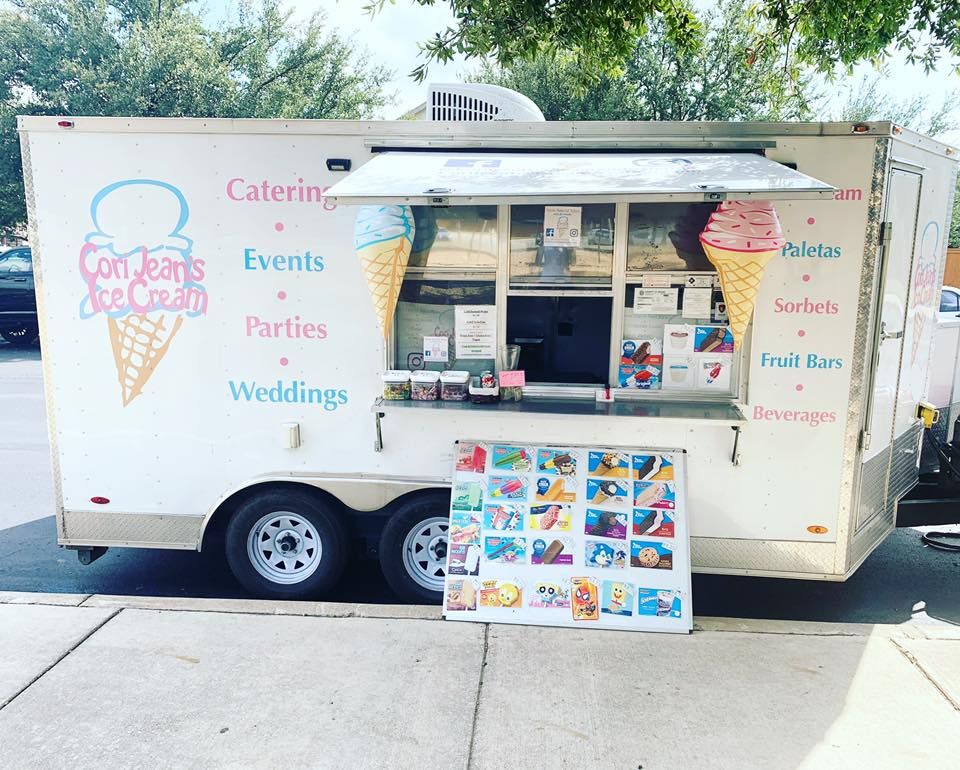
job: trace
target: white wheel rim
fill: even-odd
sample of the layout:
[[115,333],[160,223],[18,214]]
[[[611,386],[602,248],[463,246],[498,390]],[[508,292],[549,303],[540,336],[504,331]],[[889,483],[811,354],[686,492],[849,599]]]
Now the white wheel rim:
[[258,574],[271,582],[279,584],[295,584],[303,581],[315,572],[322,558],[322,543],[314,526],[304,517],[290,511],[279,511],[266,514],[253,525],[247,537],[247,552],[250,562]]
[[446,568],[449,523],[447,517],[432,517],[416,524],[408,533],[403,544],[403,562],[406,572],[416,584],[431,591],[439,592],[443,590]]

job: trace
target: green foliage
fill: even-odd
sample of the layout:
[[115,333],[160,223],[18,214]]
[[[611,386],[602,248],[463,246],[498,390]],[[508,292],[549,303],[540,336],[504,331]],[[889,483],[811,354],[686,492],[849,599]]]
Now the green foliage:
[[663,21],[654,21],[647,32],[637,41],[624,64],[622,76],[603,74],[591,79],[585,74],[577,57],[562,53],[500,67],[486,63],[472,79],[501,85],[524,93],[539,106],[548,120],[780,120],[809,118],[812,89],[807,78],[798,72],[784,81],[780,53],[770,48],[759,54],[749,49],[750,30],[744,22],[744,0],[728,0],[704,16],[702,44],[692,51],[675,42]]
[[896,98],[885,91],[883,85],[886,73],[882,71],[874,76],[864,76],[847,91],[845,100],[836,119],[841,121],[862,122],[874,120],[890,120],[900,125],[931,136],[937,136],[956,127],[956,111],[957,93],[948,93],[939,107],[931,107],[929,95],[917,94],[903,98]]
[[325,30],[320,14],[298,27],[277,0],[263,0],[257,6],[246,0],[235,9],[233,19],[214,29],[206,25],[192,0],[14,0],[0,14],[0,229],[12,229],[26,219],[15,114],[48,114],[112,116],[311,118],[369,118],[388,101],[383,89],[389,73],[354,52],[352,44]]
[[[662,23],[666,35],[681,47],[691,49],[697,46],[700,25],[685,0],[515,0],[443,0],[449,5],[456,25],[437,33],[420,46],[426,61],[411,73],[419,81],[425,79],[430,61],[447,62],[459,53],[469,58],[482,58],[491,54],[501,66],[567,51],[581,70],[592,75],[603,73],[618,75],[622,62],[632,53],[636,39],[645,32],[650,21],[656,20]],[[366,7],[372,14],[383,7],[388,0],[372,0]],[[437,0],[412,0],[422,6],[434,5]]]
[[[532,61],[543,55],[567,51],[579,69],[590,78],[603,74],[617,76],[637,41],[655,21],[662,23],[668,40],[686,54],[698,47],[702,28],[686,0],[440,0],[450,6],[455,23],[420,45],[425,60],[412,74],[421,81],[431,61],[446,62],[458,54],[470,58],[492,57],[500,66],[510,66],[521,60]],[[960,4],[952,0],[752,0],[745,17],[751,24],[752,49],[757,52],[773,50],[782,51],[785,71],[796,61],[829,73],[838,65],[850,66],[859,61],[881,58],[893,49],[905,51],[911,61],[920,61],[930,70],[942,55],[960,56]],[[366,7],[373,13],[389,0],[371,0]],[[438,0],[412,0],[422,6],[434,5]]]

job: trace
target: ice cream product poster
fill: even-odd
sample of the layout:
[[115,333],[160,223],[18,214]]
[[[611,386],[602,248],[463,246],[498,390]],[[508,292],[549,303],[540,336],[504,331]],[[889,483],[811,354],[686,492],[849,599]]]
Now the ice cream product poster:
[[443,608],[447,620],[676,632],[692,631],[689,533],[687,528],[685,455],[682,451],[634,447],[535,444],[531,442],[462,440],[454,447],[450,531]]

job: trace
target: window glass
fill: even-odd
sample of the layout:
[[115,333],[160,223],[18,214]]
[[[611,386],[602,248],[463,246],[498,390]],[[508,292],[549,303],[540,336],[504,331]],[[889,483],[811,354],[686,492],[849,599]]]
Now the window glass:
[[[478,376],[483,370],[494,370],[494,359],[457,359],[455,347],[455,306],[460,305],[495,305],[495,280],[425,280],[413,278],[408,274],[402,286],[398,303],[394,328],[395,356],[394,368],[407,369],[464,370]],[[446,337],[448,341],[448,362],[424,363],[424,337]]]
[[458,206],[446,208],[414,206],[415,238],[408,264],[408,270],[426,269],[495,270],[497,262],[497,206]]
[[716,287],[712,289],[710,314],[700,318],[685,317],[682,313],[684,288],[682,275],[672,289],[677,291],[677,304],[674,313],[639,313],[634,310],[635,294],[641,287],[637,284],[627,284],[622,337],[620,344],[617,387],[633,390],[709,393],[729,396],[736,392],[737,376],[732,337],[727,327],[722,294]]
[[629,210],[627,261],[627,271],[647,271],[670,270],[716,272],[707,258],[699,242],[699,235],[705,227],[710,215],[716,208],[716,204],[690,203],[652,203],[648,204],[631,204]]
[[[545,205],[520,205],[511,207],[510,256],[510,284],[515,287],[532,286],[595,285],[610,286],[612,275],[615,206],[611,204],[591,204],[571,207],[579,212],[580,228],[575,227],[576,217],[560,216],[550,222],[556,231],[545,237]],[[579,241],[579,245],[550,245],[550,239],[554,237],[562,240]]]
[[960,297],[952,291],[942,291],[941,295],[940,312],[956,312],[960,311]]
[[0,272],[5,273],[30,273],[32,270],[31,257],[31,253],[29,249],[14,249],[0,255]]
[[591,384],[600,385],[607,383],[609,377],[610,327],[612,299],[608,297],[588,297],[510,296],[507,305],[507,343],[520,345],[521,350],[518,368],[526,370],[527,383]]

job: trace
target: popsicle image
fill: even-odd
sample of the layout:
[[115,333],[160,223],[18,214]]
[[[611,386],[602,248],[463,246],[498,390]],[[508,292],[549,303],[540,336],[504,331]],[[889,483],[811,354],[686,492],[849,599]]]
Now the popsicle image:
[[519,479],[511,479],[503,484],[499,487],[493,490],[492,495],[494,497],[507,496],[523,488],[523,482]]
[[707,378],[707,384],[712,384],[719,376],[721,372],[722,368],[721,363],[717,363],[710,371]]
[[409,259],[415,233],[414,217],[411,207],[396,205],[381,206],[366,206],[359,209],[355,222],[354,237],[355,252],[361,263],[384,339],[389,337],[400,289]]
[[511,467],[518,462],[527,460],[528,456],[526,450],[520,449],[506,455],[496,460],[494,464],[497,467]]
[[768,201],[727,201],[720,204],[709,220],[699,239],[709,260],[718,270],[735,349],[741,345],[754,310],[757,292],[766,266],[775,255],[779,254],[785,242],[778,218],[772,203]]
[[564,453],[565,454],[556,455],[549,460],[539,465],[539,470],[541,471],[553,469],[565,465],[572,464],[572,458],[570,454]]
[[564,479],[555,479],[546,492],[539,498],[546,501],[556,501],[564,492]]

